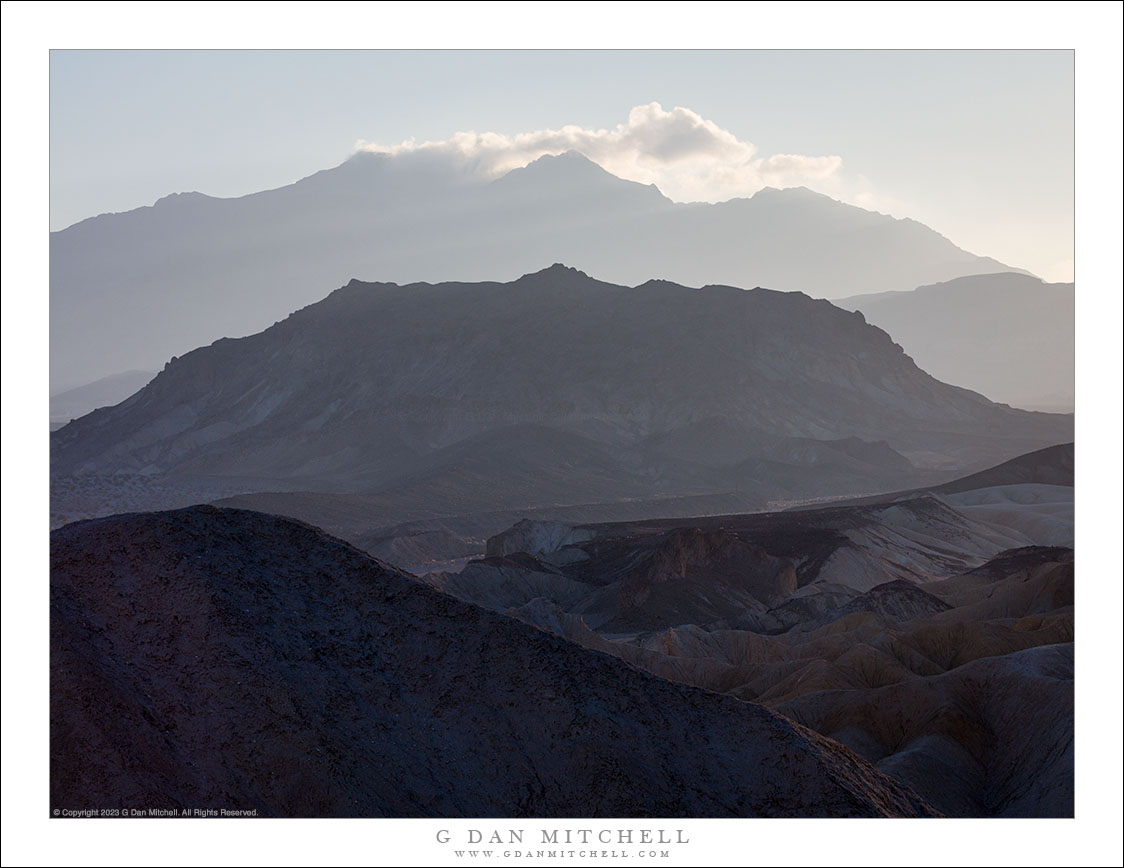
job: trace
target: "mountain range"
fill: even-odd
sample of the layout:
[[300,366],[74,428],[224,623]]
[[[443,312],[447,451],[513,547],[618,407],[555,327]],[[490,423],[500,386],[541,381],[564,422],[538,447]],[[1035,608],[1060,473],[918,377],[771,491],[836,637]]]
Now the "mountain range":
[[[1051,285],[958,249],[929,229],[794,188],[714,205],[672,203],[655,188],[618,179],[576,153],[543,158],[488,183],[427,163],[366,153],[290,186],[228,201],[187,193],[129,213],[96,217],[51,235],[53,410],[72,417],[51,438],[51,804],[226,805],[266,816],[1073,816],[1073,415],[1009,407],[1072,408],[1072,285]],[[172,356],[156,376],[132,371],[67,390],[82,378],[153,366]],[[560,263],[578,260],[606,281]]]
[[186,486],[186,502],[260,490],[382,495],[401,510],[383,525],[415,518],[743,492],[752,508],[808,496],[857,495],[934,483],[1072,437],[1072,417],[1014,410],[934,379],[918,367],[887,334],[857,315],[799,293],[715,286],[692,289],[661,280],[630,287],[606,283],[557,264],[509,283],[371,284],[355,281],[255,336],[221,340],[173,360],[143,389],[119,405],[95,411],[52,434],[52,479],[90,485],[139,479],[144,486]]
[[715,204],[671,202],[655,188],[618,178],[574,152],[543,158],[487,183],[435,163],[366,152],[285,187],[227,200],[190,192],[170,195],[148,207],[90,218],[50,235],[51,379],[57,391],[130,369],[155,370],[169,358],[222,337],[252,334],[354,277],[406,282],[510,279],[554,261],[576,262],[608,280],[633,285],[655,276],[691,285],[769,286],[828,298],[917,287],[966,275],[1008,270],[1001,262],[967,253],[924,225],[849,206],[803,188],[762,190],[752,197]]
[[1047,283],[1028,275],[1009,272],[969,276],[908,291],[861,295],[833,301],[841,308],[860,311],[868,321],[890,333],[919,366],[938,379],[982,393],[990,399],[1023,408],[1056,412],[1073,412],[1075,383],[1075,299],[1073,283]]
[[91,383],[51,395],[50,400],[50,420],[51,430],[56,430],[74,419],[79,418],[98,408],[116,405],[129,397],[149,382],[156,373],[148,371],[129,371],[102,378]]
[[418,579],[300,521],[244,510],[203,506],[74,522],[51,535],[51,799],[54,804],[105,799],[163,809],[215,801],[263,816],[694,816],[864,816],[1073,817],[1073,656],[1072,443],[1041,451],[930,491],[890,495],[875,503],[794,511],[580,525],[524,520],[487,541],[487,554],[458,573],[435,572]]

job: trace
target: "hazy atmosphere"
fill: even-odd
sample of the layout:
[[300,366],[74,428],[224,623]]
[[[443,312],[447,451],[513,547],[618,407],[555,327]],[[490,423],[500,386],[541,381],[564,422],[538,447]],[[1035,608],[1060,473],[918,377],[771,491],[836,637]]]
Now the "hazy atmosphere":
[[[770,110],[743,105],[628,100],[611,126],[586,110],[542,122],[480,110],[472,126],[433,136],[437,105],[403,142],[353,108],[352,151],[279,186],[215,196],[225,166],[324,144],[271,130],[313,82],[318,93],[375,78],[412,81],[419,54],[57,54],[51,162],[68,165],[65,130],[97,103],[73,102],[97,85],[160,134],[110,187],[164,184],[153,203],[76,222],[51,234],[53,641],[59,660],[53,681],[52,794],[65,805],[134,789],[142,779],[89,739],[128,720],[141,754],[163,753],[137,699],[152,695],[196,761],[177,751],[144,786],[160,812],[225,791],[230,810],[268,816],[651,816],[1071,816],[1072,805],[1074,283],[1047,283],[1022,263],[971,250],[887,202],[907,194],[949,207],[951,164],[973,167],[958,212],[992,214],[1029,251],[1069,255],[1066,211],[1018,202],[1007,185],[1011,160],[971,112],[1002,102],[1008,128],[1056,98],[1056,142],[1068,142],[1072,54],[422,54],[459,91],[486,71],[516,106],[531,98],[511,61],[540,70],[535,93],[566,83],[586,93],[611,61],[660,92],[656,63],[707,69],[699,91],[803,70]],[[352,770],[311,762],[312,788],[293,789],[251,750],[235,749],[235,777],[213,738],[227,719],[254,720],[237,688],[252,671],[286,684],[281,728],[265,742],[280,756],[318,738]],[[937,116],[944,125],[884,162],[892,180],[904,151],[927,166],[913,185],[878,180],[879,147],[843,137],[791,122],[826,97],[806,76],[847,83],[879,116],[875,134]],[[252,144],[181,120],[212,115],[166,98],[169,80],[206,100],[256,85],[264,75],[285,104],[241,97],[268,119]],[[826,739],[765,774],[750,745],[727,766],[729,713],[803,723]],[[207,625],[202,647],[234,663],[217,695],[200,694],[190,670],[158,662],[164,644],[190,642],[179,624]],[[619,689],[641,698],[592,717],[574,742],[571,709],[509,662],[530,655],[597,707]],[[1037,162],[1060,199],[1071,198],[1072,157],[1041,136]],[[311,632],[340,637],[318,648],[312,676],[285,674],[290,647]],[[390,657],[342,614],[355,605],[396,633]],[[199,564],[169,608],[155,588],[183,557]],[[114,652],[93,670],[88,618],[112,624]],[[978,709],[952,727],[930,709],[934,692]],[[677,685],[660,728],[639,712],[666,680]],[[298,565],[317,563],[323,575],[367,573],[365,585],[323,587]],[[511,639],[503,657],[477,644],[475,622]],[[362,698],[387,681],[398,684],[376,703],[328,700],[322,687]],[[713,727],[718,750],[687,751],[684,733]],[[587,657],[590,649],[639,667],[647,682]],[[165,166],[194,163],[198,180],[180,191]],[[175,154],[197,141],[212,142],[206,168]],[[114,617],[120,587],[148,617]],[[526,708],[496,706],[509,684],[529,693]],[[602,773],[591,789],[569,764],[574,754]],[[418,676],[427,658],[460,695]],[[427,626],[402,627],[404,591]],[[950,234],[1004,248],[966,222]],[[98,709],[107,690],[125,710],[110,722]],[[374,656],[363,678],[349,676],[352,655]],[[998,745],[976,746],[977,732],[999,730]],[[219,578],[223,605],[200,605]],[[101,124],[82,124],[87,156]],[[417,754],[416,728],[431,732],[431,747]],[[56,171],[52,191],[81,188]],[[840,742],[863,759],[830,759]],[[99,556],[125,544],[128,563]],[[263,641],[236,652],[245,630]],[[298,88],[285,77],[316,68]]]
[[969,252],[991,256],[1054,282],[1073,278],[1073,53],[1065,51],[809,51],[444,52],[280,51],[258,52],[51,52],[51,228],[58,229],[97,214],[149,205],[168,193],[194,191],[225,198],[278,187],[340,162],[360,147],[424,153],[487,176],[574,147],[616,175],[656,186],[673,201],[716,201],[750,195],[762,187],[804,185],[852,204],[924,222]]
[[[53,8],[55,24],[4,4],[5,74],[5,709],[37,708],[21,769],[53,853],[77,846],[87,819],[200,819],[206,824],[106,824],[149,865],[184,856],[213,862],[214,829],[261,830],[251,819],[363,819],[361,841],[341,864],[586,864],[590,859],[724,865],[760,838],[757,861],[795,861],[792,835],[756,835],[743,819],[797,819],[808,858],[886,862],[1118,864],[1119,789],[1086,767],[1120,767],[1120,584],[1099,571],[1099,550],[1119,537],[1119,497],[1089,477],[1119,479],[1119,374],[1119,102],[1120,51],[1095,65],[1076,33],[1119,33],[1119,7],[961,5],[851,4],[600,4],[284,4],[265,17],[258,6],[105,4]],[[38,110],[18,115],[13,58],[26,55],[27,78],[48,77]],[[311,33],[351,34],[369,50],[300,49],[298,12]],[[270,846],[223,856],[231,864],[256,864],[303,824],[273,823]],[[11,191],[37,177],[21,139],[49,171],[22,212]],[[10,670],[30,642],[50,653],[22,682]],[[835,824],[825,837],[816,818],[927,818],[928,823]],[[767,35],[774,48],[705,48],[718,32],[750,45]],[[284,858],[313,865],[324,857],[294,836]],[[1083,133],[1092,118],[1115,142],[1090,151]],[[1066,818],[1010,835],[1003,818]],[[1093,80],[1114,82],[1113,100],[1091,100]],[[17,642],[13,611],[40,634]],[[12,274],[16,251],[43,270]],[[1115,852],[1084,852],[1103,831]],[[5,801],[16,763],[5,744]]]

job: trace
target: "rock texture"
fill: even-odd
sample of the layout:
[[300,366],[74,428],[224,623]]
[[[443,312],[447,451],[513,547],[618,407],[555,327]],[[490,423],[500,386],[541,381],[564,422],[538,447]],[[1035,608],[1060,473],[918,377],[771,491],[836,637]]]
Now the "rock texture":
[[300,522],[242,511],[199,507],[177,512],[123,516],[70,525],[52,534],[51,617],[51,804],[254,809],[264,816],[917,816],[935,813],[918,796],[848,750],[762,707],[665,681],[511,619],[459,602]]
[[[924,607],[911,592],[912,611],[889,614],[871,611],[870,594],[828,616],[802,622],[786,633],[767,636],[750,631],[689,625],[614,639],[591,630],[583,618],[541,598],[508,611],[514,616],[672,680],[763,703],[852,748],[890,775],[910,785],[942,812],[951,816],[1073,816],[1073,586],[1072,551],[1046,549],[1035,554],[1036,569],[1017,569],[998,579],[970,575],[932,584]],[[987,568],[1000,571],[1031,556],[1004,554]],[[883,587],[876,595],[885,600],[891,589]]]
[[[542,585],[542,595],[585,619],[592,628],[614,633],[656,630],[688,624],[714,625],[774,634],[823,622],[853,612],[871,612],[900,620],[907,615],[933,615],[941,606],[924,589],[931,583],[970,572],[1004,551],[1036,546],[1057,536],[1072,520],[1045,521],[1038,503],[1008,503],[999,518],[974,506],[958,508],[931,494],[881,503],[773,513],[670,519],[572,526],[553,522],[551,534],[530,532],[536,524],[525,521],[488,541],[489,551],[511,551],[519,541],[534,545],[534,571],[559,577]],[[465,599],[503,611],[529,602],[525,592],[496,596],[500,586],[483,578],[502,561],[492,557],[473,566],[474,582],[453,579],[445,587]],[[589,590],[584,598],[573,598],[574,583]],[[1072,497],[1055,502],[1072,510]],[[486,587],[491,589],[487,598],[474,593]],[[566,588],[565,598],[551,591]]]
[[660,540],[648,554],[623,574],[616,592],[615,616],[602,628],[611,631],[647,629],[669,623],[708,622],[735,615],[749,608],[781,602],[797,589],[797,573],[792,559],[774,557],[761,548],[721,529],[684,528],[673,531]]
[[886,773],[911,784],[950,816],[1070,817],[1074,814],[1073,739],[1073,643],[1064,643],[1031,648],[1001,656],[983,657],[935,677],[907,681],[854,695],[854,690],[831,690],[813,693],[776,705],[783,713],[857,749]]
[[524,553],[535,555],[557,552],[575,543],[588,540],[592,535],[588,530],[576,528],[563,522],[539,521],[522,519],[505,531],[489,538],[486,545],[486,555],[490,557],[500,557],[513,553]]
[[[891,775],[910,784],[944,813],[959,816],[1071,816],[1073,812],[1073,549],[1046,543],[1067,526],[1072,537],[1072,488],[1033,482],[993,486],[1011,478],[1061,478],[1042,454],[948,485],[954,493],[782,513],[579,526],[557,551],[504,557],[527,571],[522,585],[502,584],[494,560],[472,561],[460,576],[426,576],[458,596],[495,609],[669,679],[768,705],[851,747]],[[1064,466],[1064,448],[1052,456]],[[971,479],[988,487],[972,490]]]
[[949,605],[934,595],[907,581],[896,580],[875,587],[844,605],[830,612],[825,619],[828,623],[849,614],[868,612],[874,613],[892,621],[908,621],[926,617],[951,609]]

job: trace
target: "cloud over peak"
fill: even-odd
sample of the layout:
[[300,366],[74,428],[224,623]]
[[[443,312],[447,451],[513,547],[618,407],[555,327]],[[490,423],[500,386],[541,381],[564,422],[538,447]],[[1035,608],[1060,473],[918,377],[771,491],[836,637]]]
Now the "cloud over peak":
[[663,108],[658,101],[632,108],[626,121],[613,128],[594,130],[572,125],[508,136],[496,133],[459,132],[444,141],[418,143],[412,139],[391,147],[360,141],[359,150],[395,155],[417,153],[445,158],[484,178],[496,177],[546,155],[578,151],[616,176],[646,184],[655,184],[666,196],[677,201],[724,201],[734,197],[751,195],[765,186],[784,187],[830,181],[843,163],[839,156],[809,156],[786,154],[758,157],[756,147],[686,107]]

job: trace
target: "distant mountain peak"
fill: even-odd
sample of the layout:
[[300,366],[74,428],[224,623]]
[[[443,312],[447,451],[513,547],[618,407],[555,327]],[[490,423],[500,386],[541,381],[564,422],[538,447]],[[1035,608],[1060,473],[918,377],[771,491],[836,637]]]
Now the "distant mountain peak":
[[341,164],[282,187],[227,199],[185,192],[132,212],[96,217],[50,235],[51,372],[57,381],[81,382],[127,369],[157,370],[169,356],[212,342],[219,335],[246,335],[320,299],[324,290],[356,277],[401,282],[437,282],[479,275],[518,275],[560,258],[583,262],[597,278],[632,287],[653,274],[690,287],[721,283],[743,287],[761,285],[833,298],[905,289],[1006,267],[961,250],[938,233],[801,189],[763,189],[753,198],[712,204],[672,202],[655,187],[617,177],[575,150],[544,157],[490,181],[479,175],[474,163],[421,149],[400,153],[361,152]]
[[602,175],[617,178],[594,161],[577,151],[572,149],[559,154],[545,154],[533,160],[521,167],[511,170],[504,177],[559,171],[585,171],[589,176]]
[[164,205],[181,203],[191,201],[199,201],[215,198],[197,191],[186,191],[184,192],[177,192],[169,194],[156,200],[153,207]]
[[601,168],[597,163],[576,149],[570,149],[558,154],[545,154],[534,160],[529,165],[537,163],[545,165],[557,161],[563,161],[580,164],[587,164]]
[[779,188],[767,186],[757,191],[750,199],[762,203],[775,202],[798,203],[828,203],[844,206],[848,204],[823,193],[818,192],[805,186],[800,186]]
[[653,184],[644,184],[615,175],[590,158],[576,150],[572,149],[556,155],[546,154],[519,168],[514,169],[494,181],[501,185],[529,182],[564,184],[567,189],[573,190],[576,184],[578,190],[607,190],[622,189],[642,190],[654,200],[671,201]]
[[664,287],[681,287],[682,285],[670,280],[656,278],[652,278],[634,287],[637,289],[654,289]]
[[530,272],[523,275],[520,280],[531,278],[544,277],[563,277],[567,278],[578,277],[588,280],[593,280],[588,274],[576,268],[568,266],[560,262],[556,262],[550,266],[542,269],[536,272]]

